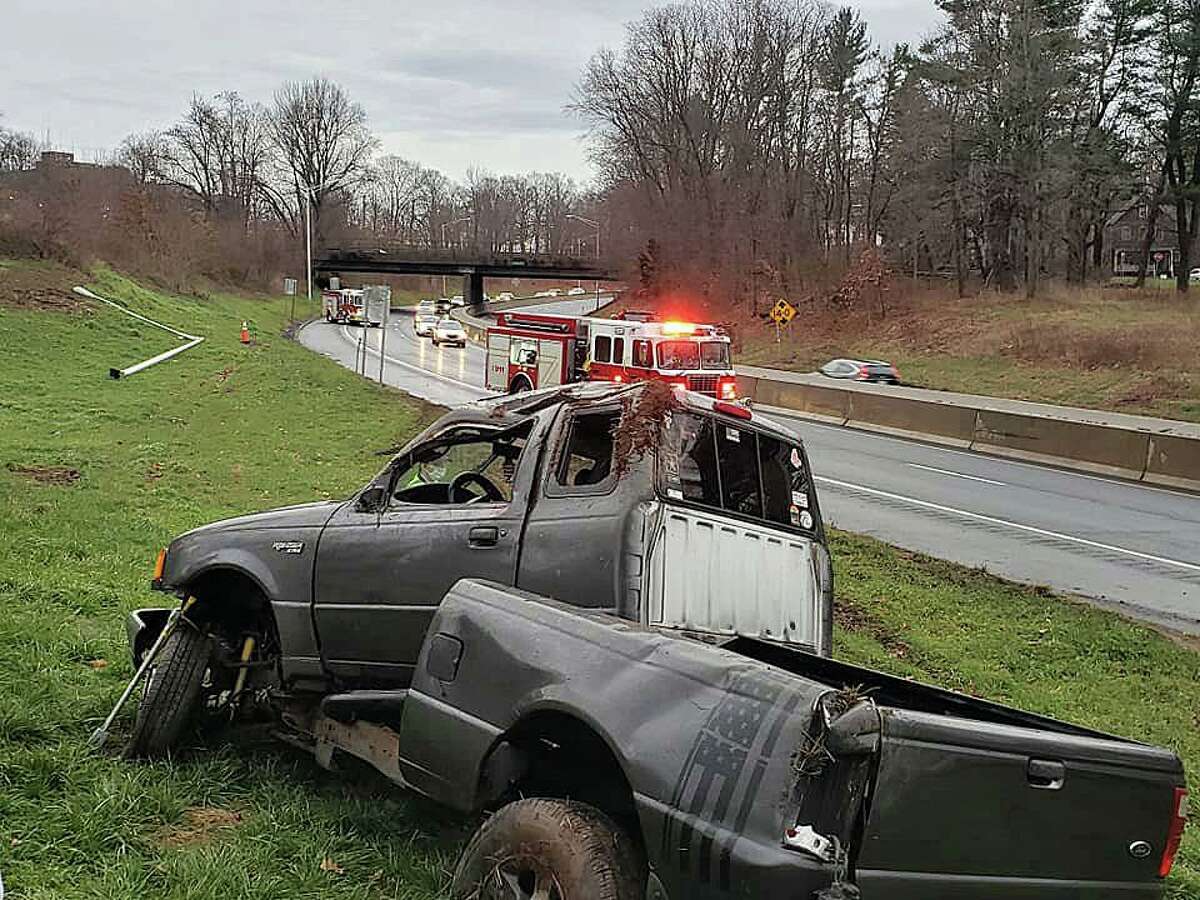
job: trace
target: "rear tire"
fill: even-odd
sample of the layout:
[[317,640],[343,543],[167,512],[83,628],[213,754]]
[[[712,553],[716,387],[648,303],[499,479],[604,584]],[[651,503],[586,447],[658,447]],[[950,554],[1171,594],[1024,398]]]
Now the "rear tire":
[[646,869],[631,838],[605,814],[584,803],[534,797],[505,805],[480,826],[458,860],[451,888],[452,900],[526,900],[535,896],[558,900],[644,900]]
[[191,724],[199,707],[205,674],[211,663],[213,652],[212,640],[185,621],[180,623],[161,649],[156,662],[146,676],[148,680],[138,711],[132,735],[125,751],[127,757],[162,757],[175,749]]
[[532,384],[523,376],[517,376],[510,385],[509,394],[517,394],[532,390]]

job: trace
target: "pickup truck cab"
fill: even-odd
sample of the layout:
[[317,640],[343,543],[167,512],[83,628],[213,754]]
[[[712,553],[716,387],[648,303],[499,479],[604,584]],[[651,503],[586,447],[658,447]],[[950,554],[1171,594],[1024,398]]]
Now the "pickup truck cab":
[[[631,621],[719,635],[756,635],[829,654],[832,628],[832,574],[820,511],[803,445],[797,436],[740,406],[668,388],[587,383],[472,404],[452,411],[399,451],[373,481],[345,501],[313,503],[225,520],[182,535],[164,552],[153,585],[159,590],[194,599],[187,618],[209,634],[218,652],[235,661],[247,637],[254,638],[256,659],[270,662],[282,689],[313,692],[408,686],[431,617],[448,589],[464,576],[484,579],[563,599],[581,608],[603,610]],[[147,649],[166,620],[166,610],[138,612],[130,625],[136,656]],[[651,435],[652,452],[623,450],[621,428]],[[139,732],[134,738],[142,753],[162,749]],[[657,417],[638,411],[652,397],[660,398]]]
[[376,478],[345,501],[309,504],[219,522],[182,535],[160,557],[153,586],[179,596],[181,608],[138,610],[129,619],[130,646],[147,679],[128,751],[136,756],[171,752],[197,714],[269,709],[287,737],[328,766],[342,752],[365,760],[391,780],[471,816],[491,812],[462,853],[450,893],[458,899],[654,900],[728,897],[1049,900],[1106,896],[1159,898],[1187,815],[1180,758],[1164,750],[834,661],[831,654],[832,576],[819,505],[801,440],[745,407],[655,384],[584,383],[487,401],[450,412],[398,452]]

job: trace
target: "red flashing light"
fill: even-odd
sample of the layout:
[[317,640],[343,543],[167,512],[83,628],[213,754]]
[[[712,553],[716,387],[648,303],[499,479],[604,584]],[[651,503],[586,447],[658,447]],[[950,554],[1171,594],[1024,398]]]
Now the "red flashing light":
[[752,420],[752,414],[748,408],[739,404],[726,402],[718,400],[713,405],[713,410],[742,420]]
[[1174,794],[1173,810],[1158,873],[1159,877],[1166,878],[1170,873],[1181,842],[1182,837],[1188,818],[1188,791],[1184,788],[1176,788]]

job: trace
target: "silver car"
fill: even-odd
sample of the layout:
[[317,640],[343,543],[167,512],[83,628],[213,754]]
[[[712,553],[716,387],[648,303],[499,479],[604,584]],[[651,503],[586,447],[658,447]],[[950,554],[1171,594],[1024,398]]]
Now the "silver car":
[[465,330],[461,323],[450,317],[443,317],[436,322],[432,331],[432,341],[435,346],[447,344],[465,347],[467,338]]
[[890,362],[876,360],[842,359],[833,359],[820,368],[820,372],[827,377],[866,382],[883,383],[897,385],[901,383],[900,375],[896,367]]
[[414,330],[416,335],[424,337],[432,336],[440,317],[436,313],[430,312],[418,312],[414,318]]

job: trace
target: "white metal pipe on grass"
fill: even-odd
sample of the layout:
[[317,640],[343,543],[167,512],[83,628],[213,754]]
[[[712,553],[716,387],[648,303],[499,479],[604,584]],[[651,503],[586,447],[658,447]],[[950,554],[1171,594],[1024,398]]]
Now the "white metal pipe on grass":
[[203,342],[204,338],[188,334],[179,330],[136,313],[120,304],[102,297],[81,286],[75,286],[74,291],[79,295],[102,302],[135,319],[159,328],[181,338],[185,339],[186,343],[138,363],[122,369],[114,367],[109,370],[110,377],[117,379],[129,376],[182,353]]

